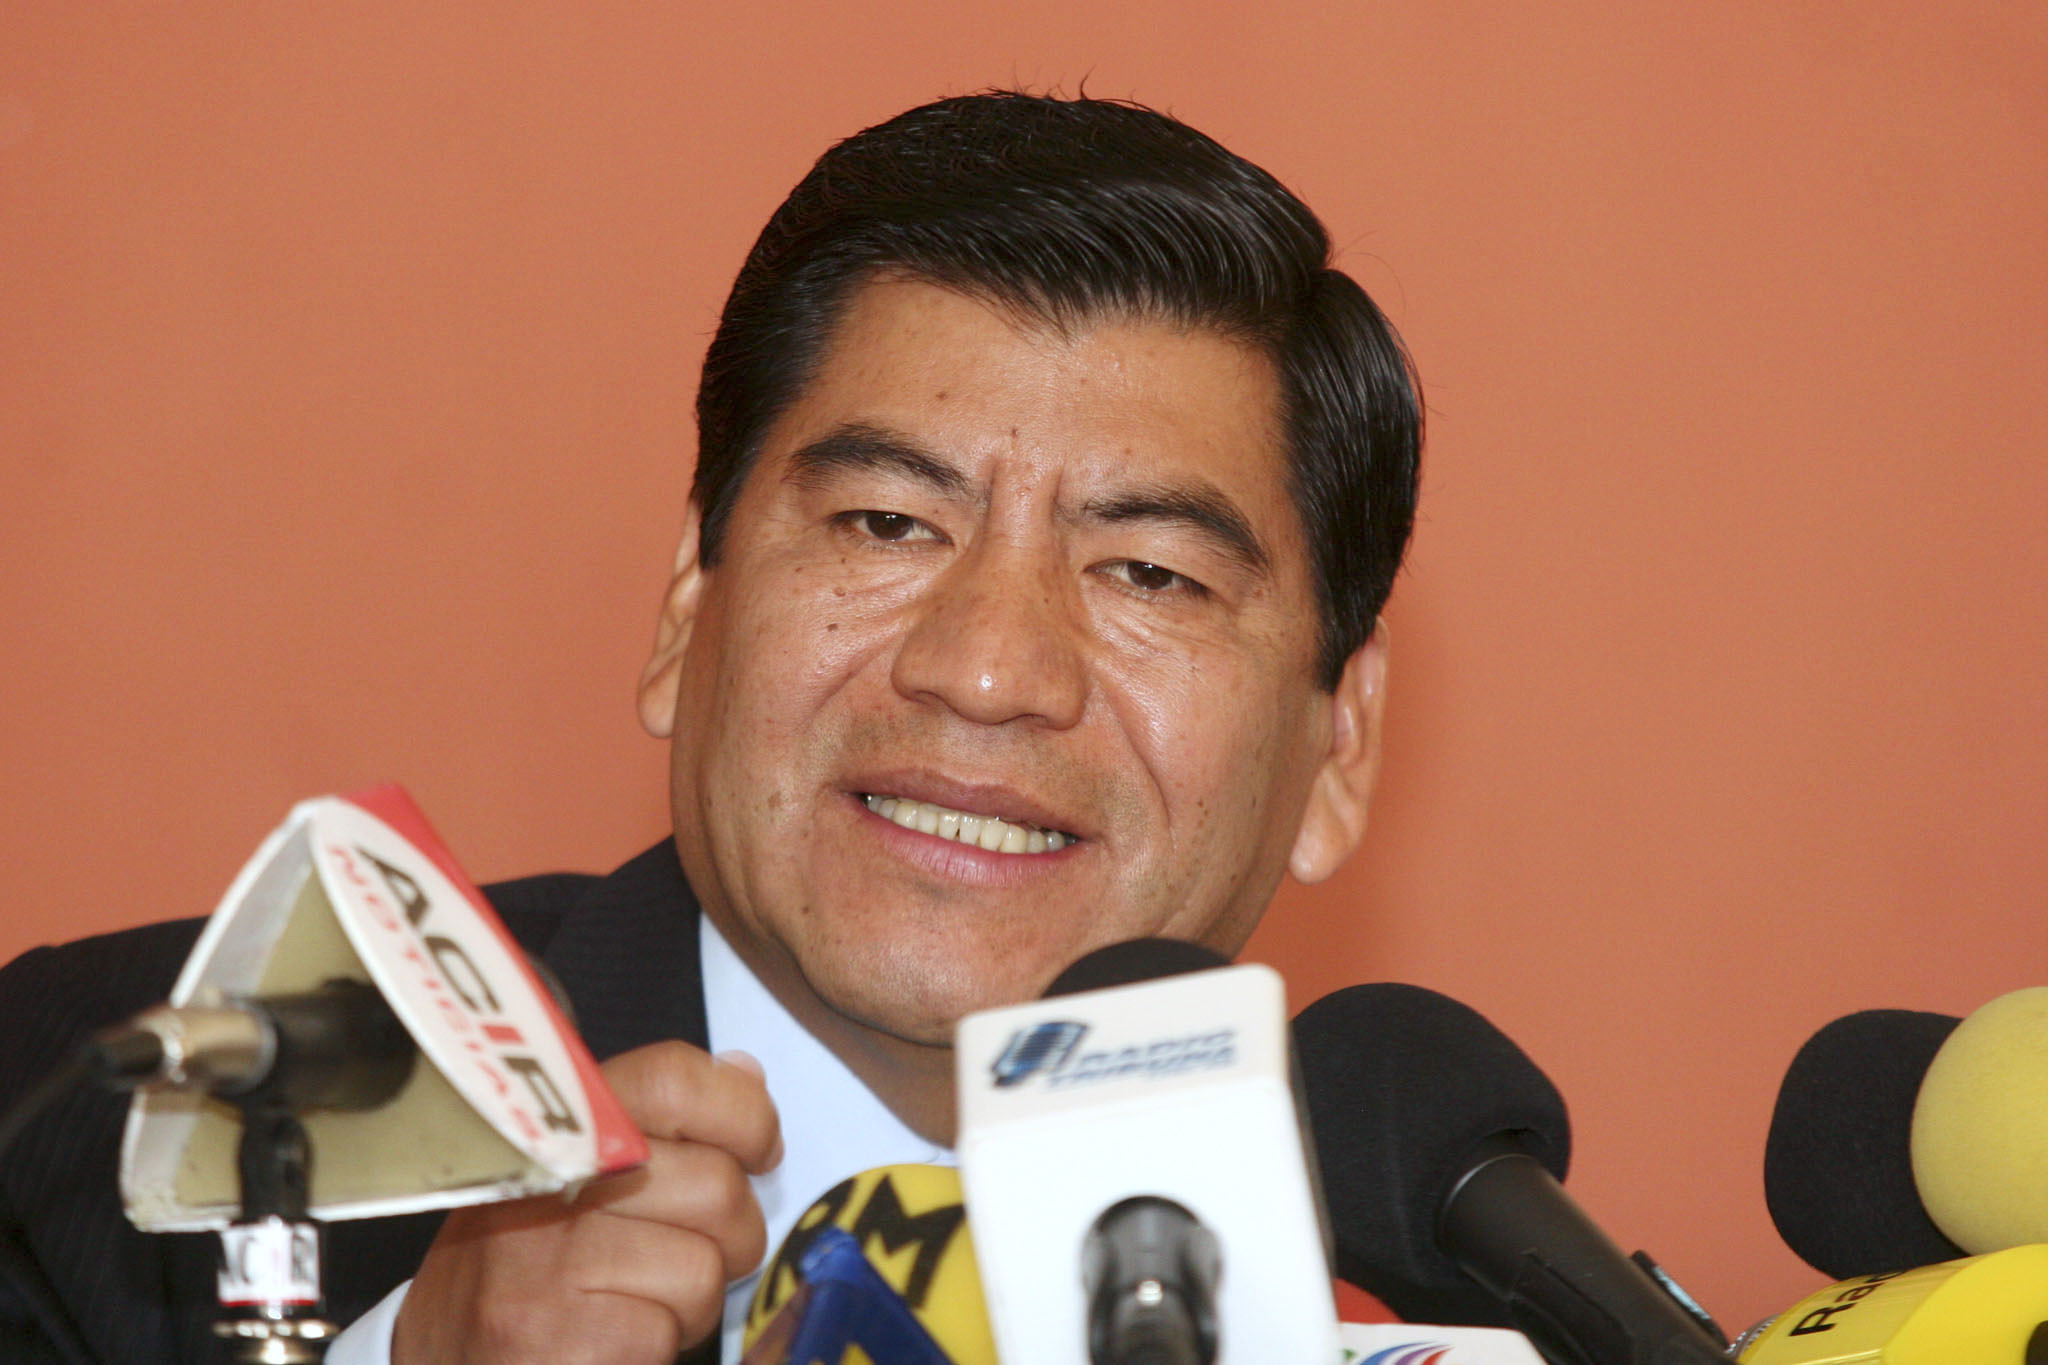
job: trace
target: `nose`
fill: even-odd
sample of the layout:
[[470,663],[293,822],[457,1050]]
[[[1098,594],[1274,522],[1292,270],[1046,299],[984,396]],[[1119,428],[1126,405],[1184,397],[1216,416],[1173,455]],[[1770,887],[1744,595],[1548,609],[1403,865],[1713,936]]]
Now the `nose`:
[[1060,730],[1079,724],[1088,689],[1080,601],[1055,555],[1012,543],[986,541],[935,578],[912,610],[916,613],[892,667],[892,681],[898,693],[909,700],[940,703],[967,720],[991,726],[1020,721]]

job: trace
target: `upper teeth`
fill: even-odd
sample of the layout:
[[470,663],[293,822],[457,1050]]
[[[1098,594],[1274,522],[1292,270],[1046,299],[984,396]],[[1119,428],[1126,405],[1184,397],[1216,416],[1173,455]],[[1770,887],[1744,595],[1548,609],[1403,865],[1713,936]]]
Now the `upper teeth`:
[[862,798],[869,809],[901,826],[996,852],[1011,854],[1033,854],[1056,851],[1074,840],[1064,833],[991,817],[979,816],[914,799],[868,794]]

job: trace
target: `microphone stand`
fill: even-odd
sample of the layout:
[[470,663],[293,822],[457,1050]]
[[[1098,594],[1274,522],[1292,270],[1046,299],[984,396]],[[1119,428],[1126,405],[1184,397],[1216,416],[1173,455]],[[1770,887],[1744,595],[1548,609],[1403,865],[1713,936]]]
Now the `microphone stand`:
[[323,1294],[321,1284],[322,1228],[309,1214],[311,1148],[305,1128],[290,1105],[267,1086],[237,1099],[243,1120],[237,1160],[241,1202],[239,1219],[220,1231],[222,1257],[217,1290],[222,1311],[213,1328],[217,1336],[233,1341],[236,1365],[318,1365],[338,1327],[322,1316]]

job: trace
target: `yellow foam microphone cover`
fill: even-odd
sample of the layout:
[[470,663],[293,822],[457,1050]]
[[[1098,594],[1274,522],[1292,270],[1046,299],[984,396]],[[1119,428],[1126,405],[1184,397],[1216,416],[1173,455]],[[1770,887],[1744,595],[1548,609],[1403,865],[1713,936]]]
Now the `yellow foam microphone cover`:
[[2048,987],[2035,987],[2000,996],[1966,1017],[1936,1053],[1916,1098],[1911,1131],[1911,1158],[1916,1188],[1930,1217],[1947,1237],[1968,1252],[1984,1253],[2048,1240]]
[[830,1224],[852,1234],[866,1260],[907,1304],[933,1340],[956,1365],[998,1365],[957,1169],[908,1164],[870,1169],[832,1187],[805,1211],[761,1275],[747,1318],[744,1343],[749,1351],[800,1287],[798,1264],[810,1239],[805,1235]]
[[2022,1365],[2034,1329],[2048,1317],[2048,1246],[2029,1245],[1971,1258],[1839,1282],[1807,1298],[1774,1320],[1738,1357],[1742,1365]]

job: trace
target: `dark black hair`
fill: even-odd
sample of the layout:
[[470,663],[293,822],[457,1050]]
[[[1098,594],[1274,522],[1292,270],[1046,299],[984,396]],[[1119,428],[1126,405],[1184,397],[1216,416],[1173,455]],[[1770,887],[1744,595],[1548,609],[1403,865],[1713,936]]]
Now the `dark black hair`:
[[699,451],[693,496],[702,513],[700,562],[715,567],[729,514],[766,433],[814,373],[842,309],[859,286],[882,275],[928,280],[1062,326],[1106,315],[1138,316],[1215,330],[1265,351],[1281,374],[1295,503],[1306,530],[1321,607],[1320,684],[1333,688],[1348,657],[1370,634],[1394,580],[1412,525],[1423,420],[1418,384],[1400,340],[1361,287],[1329,264],[1329,237],[1316,217],[1272,176],[1173,118],[1127,102],[990,92],[927,104],[855,135],[827,151],[773,215],[740,271],[707,354],[698,400]]

